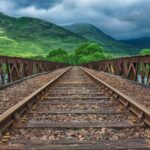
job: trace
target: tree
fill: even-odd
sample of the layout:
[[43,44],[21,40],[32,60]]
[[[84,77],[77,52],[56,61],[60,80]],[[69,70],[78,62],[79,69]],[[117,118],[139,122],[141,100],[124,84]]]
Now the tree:
[[150,55],[150,49],[144,49],[139,53],[142,55]]
[[60,48],[59,49],[55,49],[49,52],[49,53],[47,57],[49,58],[53,57],[57,57],[60,56],[61,57],[65,55],[68,55],[68,53],[64,50]]
[[88,55],[92,54],[96,52],[102,52],[100,53],[104,52],[103,48],[99,45],[95,43],[85,43],[87,44],[82,44],[80,47],[75,50],[75,54],[78,55]]

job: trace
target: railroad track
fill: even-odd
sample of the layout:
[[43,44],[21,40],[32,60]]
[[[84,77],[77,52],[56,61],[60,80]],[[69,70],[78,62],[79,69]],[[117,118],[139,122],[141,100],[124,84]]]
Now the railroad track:
[[150,111],[145,108],[124,95],[104,82],[99,80],[82,68],[74,67],[73,68],[69,68],[49,83],[37,91],[9,110],[4,114],[0,116],[1,141],[0,146],[0,150],[9,149],[17,150],[15,149],[27,150],[32,149],[47,150],[51,149],[55,150],[68,149],[83,149],[87,150],[96,149],[150,149],[150,130],[149,125]]

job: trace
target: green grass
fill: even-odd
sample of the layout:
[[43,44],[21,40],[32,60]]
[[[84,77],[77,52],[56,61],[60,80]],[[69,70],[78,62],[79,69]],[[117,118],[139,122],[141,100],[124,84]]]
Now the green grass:
[[[37,45],[31,42],[18,42],[5,36],[0,36],[0,53],[1,55],[12,56],[26,57],[35,56],[38,54],[43,53],[44,55],[43,51],[44,50]],[[36,52],[33,51],[35,50]],[[46,56],[46,53],[45,54]]]
[[64,49],[68,51],[71,51],[78,47],[81,44],[86,42],[87,40],[65,29],[47,21],[42,20],[33,18],[25,17],[19,18],[15,18],[7,16],[1,13],[0,14],[0,54],[3,55],[15,56],[28,57],[32,57],[40,55],[45,56],[52,50],[55,49],[60,48]]

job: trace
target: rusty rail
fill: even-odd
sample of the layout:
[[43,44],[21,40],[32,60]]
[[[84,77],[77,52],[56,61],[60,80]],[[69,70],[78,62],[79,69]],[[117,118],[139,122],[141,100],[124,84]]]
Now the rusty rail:
[[144,56],[138,56],[130,57],[126,57],[115,59],[106,60],[102,61],[98,61],[85,64],[81,65],[84,67],[86,67],[100,71],[102,71],[116,75],[118,75],[130,80],[136,81],[143,84],[150,85],[150,55],[146,55]]
[[134,100],[124,94],[110,85],[99,79],[92,74],[87,71],[86,69],[82,68],[80,69],[82,70],[90,77],[98,83],[99,83],[101,90],[106,93],[114,99],[117,100],[124,106],[125,110],[129,110],[138,117],[138,122],[144,121],[145,124],[149,126],[150,126],[150,110],[148,109],[144,106],[140,104]]
[[2,133],[18,119],[19,119],[22,114],[26,111],[33,106],[34,102],[35,104],[37,100],[37,98],[41,98],[45,93],[49,87],[53,85],[56,81],[68,71],[72,68],[68,67],[64,70],[64,71],[54,78],[54,79],[47,83],[43,86],[21,101],[9,109],[4,113],[1,115],[0,116],[0,138],[2,135]]
[[66,65],[62,63],[51,62],[38,60],[34,60],[21,58],[13,57],[0,56],[0,84],[5,84],[10,83],[17,80],[23,79],[25,77],[40,73],[47,72],[57,69],[65,67]]
[[[55,80],[47,84],[4,113],[0,118],[0,127],[1,139],[0,148],[1,150],[20,149],[24,150],[35,149],[51,149],[55,150],[66,149],[118,149],[149,149],[150,145],[149,134],[148,134],[150,123],[150,112],[148,109],[137,103],[116,89],[95,77],[95,76],[86,69],[80,67],[80,69],[75,67],[67,73],[68,69]],[[10,124],[14,125],[9,130]],[[132,115],[129,111],[130,111],[136,115]]]

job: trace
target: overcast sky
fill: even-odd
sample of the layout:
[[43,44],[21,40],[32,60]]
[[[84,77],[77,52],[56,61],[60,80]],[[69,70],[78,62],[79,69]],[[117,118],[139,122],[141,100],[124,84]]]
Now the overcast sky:
[[150,0],[0,0],[0,11],[4,13],[9,15],[18,17],[23,16],[28,16],[46,19],[50,21],[59,25],[63,25],[70,24],[78,22],[85,22],[90,23],[95,25],[103,31],[108,34],[118,39],[122,39],[137,38],[146,36],[150,36]]

